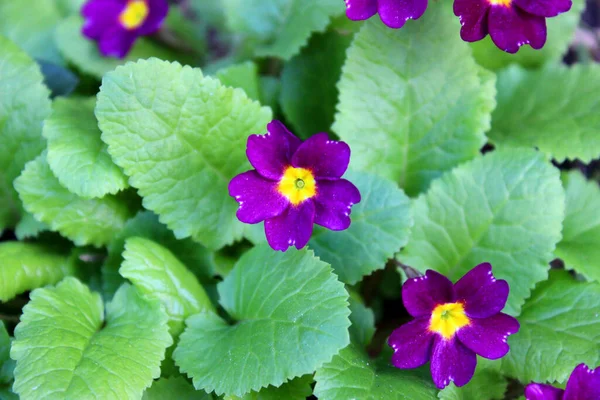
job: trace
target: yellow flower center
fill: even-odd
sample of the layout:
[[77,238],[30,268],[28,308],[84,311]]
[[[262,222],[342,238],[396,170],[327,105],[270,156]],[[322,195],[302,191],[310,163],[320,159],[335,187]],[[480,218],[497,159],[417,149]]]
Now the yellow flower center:
[[498,5],[507,7],[511,5],[512,0],[488,0],[490,4],[494,5]]
[[470,324],[470,320],[466,315],[464,311],[464,307],[462,303],[445,303],[447,304],[438,305],[433,311],[430,321],[429,330],[440,334],[445,339],[451,339],[459,329]]
[[146,19],[149,13],[149,8],[145,0],[130,0],[127,4],[125,8],[119,16],[119,20],[123,27],[130,30],[136,29],[142,25]]
[[297,205],[310,198],[316,195],[316,181],[311,171],[307,169],[301,168],[287,167],[280,181],[278,187],[278,191],[290,201],[293,205]]

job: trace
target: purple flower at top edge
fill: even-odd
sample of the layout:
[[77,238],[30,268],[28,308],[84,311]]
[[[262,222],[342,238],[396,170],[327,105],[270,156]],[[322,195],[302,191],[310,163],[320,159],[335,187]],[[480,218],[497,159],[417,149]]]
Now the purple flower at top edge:
[[345,0],[346,6],[346,14],[348,18],[355,21],[368,19],[377,13],[384,24],[391,28],[401,28],[408,19],[418,19],[423,15],[428,5],[428,0]]
[[507,337],[517,332],[520,326],[515,318],[500,312],[504,308],[509,292],[509,285],[505,280],[496,280],[492,273],[492,266],[488,263],[483,263],[474,268],[466,274],[454,285],[447,277],[429,269],[424,276],[408,280],[402,287],[402,296],[404,305],[414,320],[394,330],[388,340],[388,344],[394,349],[392,363],[396,368],[406,369],[419,367],[431,360],[430,367],[434,383],[439,389],[443,389],[452,381],[458,386],[462,386],[469,382],[473,376],[477,362],[476,354],[489,359],[499,359],[508,353]]
[[314,223],[333,230],[345,230],[351,225],[350,214],[352,206],[360,202],[361,198],[359,191],[350,181],[341,178],[348,166],[350,158],[350,149],[347,143],[329,140],[327,133],[319,133],[303,142],[289,131],[281,122],[275,120],[267,125],[267,135],[252,135],[248,138],[246,153],[251,165],[256,169],[239,174],[229,182],[229,193],[239,204],[237,218],[244,223],[253,224],[265,221],[265,232],[268,243],[275,250],[285,251],[292,245],[299,249],[307,244],[312,233]]
[[81,12],[85,20],[82,31],[85,36],[98,42],[100,52],[105,56],[109,57],[124,58],[129,52],[137,37],[151,34],[158,30],[167,16],[169,7],[167,0],[88,0],[82,8]]
[[516,53],[522,45],[528,44],[535,49],[539,49],[543,47],[546,41],[546,18],[553,17],[570,10],[572,4],[571,0],[454,0],[454,14],[459,17],[462,26],[460,34],[462,39],[469,42],[474,42],[482,39],[489,33],[492,40],[498,48],[509,53]]
[[600,399],[600,366],[593,370],[589,369],[585,364],[579,364],[573,371],[568,381],[565,389],[559,389],[549,385],[534,383],[529,384],[525,389],[525,396],[527,400],[595,400]]

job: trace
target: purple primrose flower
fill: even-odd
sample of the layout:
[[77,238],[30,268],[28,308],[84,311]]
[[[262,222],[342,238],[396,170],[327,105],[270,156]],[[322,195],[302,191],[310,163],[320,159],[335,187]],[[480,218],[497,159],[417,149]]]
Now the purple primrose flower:
[[124,58],[129,52],[137,37],[151,34],[158,30],[168,14],[168,0],[89,0],[81,9],[85,21],[82,31],[85,36],[98,42],[100,51],[104,55],[110,57]]
[[497,47],[509,53],[516,53],[522,45],[528,44],[535,49],[539,49],[543,47],[546,41],[546,23],[545,18],[553,17],[570,10],[572,4],[571,0],[454,0],[454,14],[459,17],[462,26],[460,34],[462,39],[469,42],[474,42],[482,39],[489,33],[492,40]]
[[470,381],[474,373],[477,361],[476,354],[489,359],[499,359],[508,353],[509,347],[506,341],[507,337],[519,331],[519,323],[515,318],[500,312],[504,308],[509,292],[509,286],[506,281],[494,279],[490,263],[483,263],[474,268],[466,274],[454,285],[447,277],[429,269],[424,276],[408,280],[402,288],[402,296],[405,307],[414,320],[394,330],[387,341],[394,351],[391,363],[398,368],[406,369],[419,367],[431,359],[430,367],[434,383],[439,389],[443,389],[452,381],[458,386],[462,386]]
[[251,165],[256,169],[239,174],[229,182],[229,194],[239,202],[237,214],[238,220],[252,225],[265,220],[265,233],[268,242],[273,249],[284,251],[292,245],[299,249],[306,245],[312,233],[314,223],[333,230],[345,230],[351,225],[350,214],[352,205],[360,202],[361,198],[359,191],[350,181],[341,178],[348,166],[350,157],[350,149],[347,143],[329,140],[327,133],[319,133],[303,142],[286,129],[282,123],[275,120],[267,125],[267,135],[252,135],[248,138],[246,153]]
[[600,399],[600,367],[593,370],[589,369],[585,364],[579,364],[573,371],[567,383],[565,390],[556,388],[550,385],[534,383],[529,384],[525,389],[525,396],[527,400],[595,400]]
[[345,0],[347,17],[352,20],[366,20],[378,13],[384,24],[391,28],[401,28],[408,19],[419,19],[424,13],[428,4],[428,0]]

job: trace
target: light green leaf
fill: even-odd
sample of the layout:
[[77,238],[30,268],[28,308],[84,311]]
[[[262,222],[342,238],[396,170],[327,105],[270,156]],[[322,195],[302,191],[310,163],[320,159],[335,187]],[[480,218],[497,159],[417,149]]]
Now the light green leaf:
[[35,238],[41,233],[50,229],[45,223],[39,221],[29,213],[23,211],[21,219],[15,228],[15,235],[18,240],[22,240],[30,238]]
[[536,71],[527,71],[516,66],[507,69],[499,73],[497,85],[498,91],[498,106],[493,114],[491,131],[489,133],[490,140],[499,146],[526,147],[535,147],[560,162],[566,159],[579,159],[586,163],[600,156],[600,114],[598,110],[597,94],[600,90],[600,66],[590,64],[576,66],[571,68],[561,67],[550,67]]
[[353,284],[378,269],[384,268],[387,260],[393,257],[398,250],[408,242],[410,231],[413,221],[409,199],[397,185],[385,179],[369,173],[359,172],[349,172],[344,177],[354,183],[361,192],[362,201],[353,206],[351,216],[352,222],[349,229],[339,232],[330,231],[323,228],[316,229],[308,246],[314,250],[316,255],[333,266],[335,272],[343,282]]
[[540,67],[547,62],[560,61],[571,43],[585,5],[585,0],[573,0],[571,10],[556,17],[546,19],[547,29],[547,41],[544,47],[539,50],[535,50],[527,45],[523,46],[516,54],[510,54],[498,49],[488,37],[481,41],[471,44],[473,50],[473,54],[478,63],[487,69],[498,70],[507,66],[514,62],[529,68],[535,68]]
[[260,90],[257,64],[250,61],[239,64],[231,65],[217,71],[216,76],[221,82],[224,85],[234,88],[239,88],[243,89],[248,97],[253,100],[260,101]]
[[505,312],[515,316],[535,284],[547,277],[548,264],[553,258],[553,250],[560,239],[561,225],[564,215],[564,192],[561,186],[558,170],[545,160],[542,154],[531,150],[517,149],[511,150],[495,151],[457,168],[433,183],[429,191],[414,202],[415,223],[411,239],[399,256],[400,262],[422,271],[433,269],[456,281],[479,263],[491,262],[496,278],[507,280],[511,288]]
[[100,296],[74,278],[67,278],[55,287],[34,290],[16,329],[11,355],[17,362],[13,390],[23,398],[38,398],[41,392],[46,399],[102,399],[113,398],[126,399],[141,398],[143,392],[160,373],[160,362],[164,357],[165,350],[172,342],[167,325],[167,318],[158,302],[151,302],[141,297],[133,287],[125,285],[117,292],[113,300],[106,308],[106,318]]
[[235,396],[233,395],[224,397],[224,400],[279,400],[283,399],[288,400],[304,400],[312,394],[312,390],[311,386],[312,380],[312,375],[307,375],[297,378],[285,383],[279,387],[270,386],[262,389],[258,392],[253,391],[241,397]]
[[344,349],[328,363],[318,370],[315,375],[316,385],[314,391],[315,396],[322,400],[354,399],[367,400],[401,400],[434,399],[437,392],[431,381],[419,377],[409,370],[401,370],[391,366],[386,362],[379,362],[369,359],[368,355],[354,345],[350,345]]
[[562,240],[556,247],[555,255],[562,259],[567,267],[584,275],[587,279],[600,281],[600,188],[597,182],[592,181],[588,182],[582,174],[574,170],[563,177],[566,194],[566,215],[563,223]]
[[299,52],[300,48],[304,46],[313,32],[323,32],[327,26],[331,17],[344,13],[344,3],[337,0],[224,0],[225,11],[228,25],[233,31],[246,34],[250,38],[258,43],[255,52],[257,56],[273,56],[287,60]]
[[183,377],[179,376],[180,377],[162,378],[152,384],[152,386],[145,391],[142,400],[165,400],[169,399],[184,400],[212,400],[214,396],[202,391],[196,391],[192,385]]
[[476,65],[467,44],[461,40],[457,32],[457,19],[443,2],[431,3],[424,16],[417,21],[410,21],[400,30],[389,29],[376,18],[370,19],[356,36],[348,51],[348,55],[339,84],[340,100],[333,130],[353,149],[352,165],[355,169],[371,171],[398,182],[408,195],[412,196],[424,191],[432,180],[459,164],[475,157],[485,142],[484,132],[489,129],[491,112],[495,105],[495,76]]
[[15,187],[19,193],[25,209],[37,219],[49,225],[53,231],[57,231],[79,245],[91,244],[97,246],[105,245],[122,229],[126,221],[132,215],[127,203],[118,197],[109,195],[99,199],[84,199],[70,192],[61,185],[50,169],[45,152],[36,159],[28,164],[20,177],[15,180]]
[[109,152],[130,178],[130,184],[138,189],[146,208],[157,213],[162,221],[180,238],[192,237],[212,249],[217,249],[241,237],[243,226],[235,217],[236,203],[228,194],[227,185],[232,177],[250,168],[245,153],[247,137],[251,134],[263,132],[271,117],[271,111],[248,99],[242,90],[224,87],[218,80],[203,76],[201,70],[153,59],[122,66],[105,76],[98,98],[96,113],[103,133],[102,138],[109,146]]
[[[45,141],[41,134],[43,121],[50,112],[49,90],[43,85],[43,77],[36,63],[13,43],[0,35],[0,104],[0,205],[0,233],[7,227],[12,227],[18,221],[21,207],[17,195],[13,187],[13,181],[20,173],[26,163],[37,156],[45,148]],[[19,2],[0,0],[0,21],[4,16],[2,9],[9,4],[18,4]]]
[[361,344],[364,347],[368,346],[375,332],[375,319],[373,311],[364,305],[363,301],[357,293],[353,291],[350,291],[349,305],[351,313],[350,316],[351,325],[349,331],[353,343]]
[[256,391],[269,385],[278,386],[291,378],[311,373],[349,343],[348,330],[349,324],[348,294],[332,272],[331,268],[306,250],[299,251],[275,252],[265,244],[244,254],[231,272],[218,287],[220,302],[225,310],[237,323],[231,325],[213,313],[199,314],[187,319],[187,327],[174,354],[174,358],[181,371],[192,377],[196,388],[223,394],[241,396],[252,390]]
[[581,363],[594,367],[600,364],[600,320],[598,316],[600,308],[600,284],[576,282],[564,271],[551,271],[549,280],[538,285],[523,307],[522,313],[518,318],[521,326],[518,333],[509,337],[510,352],[502,360],[502,372],[523,382],[565,382],[575,366]]
[[75,98],[56,99],[53,104],[53,111],[51,115],[44,123],[43,134],[48,141],[47,161],[52,171],[62,185],[76,195],[86,198],[99,198],[109,194],[114,194],[128,187],[127,179],[120,169],[112,161],[100,137],[101,135],[94,113],[96,98]]
[[332,126],[339,92],[336,85],[340,78],[342,66],[346,58],[346,51],[353,36],[348,35],[341,35],[335,32],[328,32],[324,34],[314,35],[307,46],[300,53],[285,64],[282,72],[280,101],[284,114],[293,125],[300,137],[307,138],[318,132],[329,132]]
[[139,292],[151,298],[156,298],[162,303],[169,317],[169,323],[172,335],[176,336],[183,330],[185,318],[204,311],[215,311],[203,288],[192,273],[166,248],[150,240],[139,237],[134,237],[126,240],[123,255],[124,261],[119,271],[122,276],[128,279],[138,288]]
[[0,301],[5,302],[13,298],[17,295],[33,289],[58,282],[65,277],[74,273],[72,264],[68,261],[68,257],[40,244],[17,242],[1,242],[0,247]]
[[503,400],[508,386],[506,378],[496,371],[485,369],[477,369],[471,381],[463,387],[456,387],[452,381],[448,387],[438,393],[438,398],[442,400]]

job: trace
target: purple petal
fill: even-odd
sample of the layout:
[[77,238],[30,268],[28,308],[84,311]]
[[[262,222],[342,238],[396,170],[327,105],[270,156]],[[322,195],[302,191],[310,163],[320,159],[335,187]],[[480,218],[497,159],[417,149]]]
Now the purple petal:
[[504,308],[509,294],[509,286],[507,282],[503,280],[497,280],[492,273],[492,266],[488,263],[482,263],[475,267],[461,278],[454,286],[458,300],[464,303],[466,313],[469,317],[480,318],[484,318],[489,317],[498,313]]
[[419,318],[401,326],[394,330],[388,339],[388,343],[394,350],[394,354],[392,358],[392,363],[395,367],[404,369],[415,368],[424,364],[430,359],[432,347],[434,339],[434,334],[429,331],[429,318]]
[[319,133],[309,138],[297,149],[292,158],[292,165],[295,167],[305,168],[311,170],[317,179],[335,178],[339,178],[346,172],[350,158],[350,148],[345,142],[329,140],[327,133]]
[[414,317],[431,316],[431,312],[437,305],[454,302],[455,300],[455,293],[452,283],[449,279],[433,270],[427,270],[425,275],[423,276],[407,280],[402,287],[402,296],[404,305],[410,315]]
[[595,400],[600,399],[600,367],[593,370],[589,369],[585,364],[580,364],[573,371],[567,383],[564,395],[563,400]]
[[250,224],[254,224],[282,214],[289,205],[289,201],[277,191],[277,183],[266,179],[253,170],[238,175],[232,179],[229,185],[229,194],[236,199],[240,205],[236,215],[241,222]]
[[545,17],[554,17],[571,9],[572,4],[572,0],[513,0],[515,5],[529,14]]
[[344,230],[350,226],[351,222],[350,217],[351,207],[361,201],[361,196],[359,190],[350,181],[343,179],[337,180],[321,180],[317,181],[317,195],[315,198],[315,223],[335,231]]
[[527,385],[525,389],[525,396],[526,400],[562,400],[564,391],[562,389],[554,388],[553,386],[542,384],[532,383]]
[[357,21],[361,20],[365,20],[373,16],[377,11],[377,0],[345,0],[346,6],[346,14],[349,19]]
[[286,251],[288,247],[293,245],[299,249],[303,248],[308,242],[312,233],[315,210],[314,204],[312,200],[307,200],[296,206],[290,206],[279,216],[266,220],[265,225],[265,231],[267,240],[270,246],[275,250]]
[[477,354],[485,358],[492,359],[497,359],[502,357],[508,353],[509,347],[506,341],[508,336],[518,332],[520,325],[516,319],[503,313],[499,313],[491,317],[481,319],[473,318],[469,325],[463,327],[456,332],[459,339],[464,345]]
[[300,139],[293,135],[280,121],[274,120],[267,125],[267,134],[263,135],[252,135],[248,137],[246,154],[251,164],[260,174],[266,178],[274,180],[279,180],[282,176],[286,167],[291,166],[291,158],[294,153],[301,143]]
[[522,45],[528,44],[535,49],[539,49],[544,46],[546,39],[546,25],[545,18],[526,13],[513,6],[493,5],[490,9],[488,22],[489,32],[492,40],[497,47],[509,53],[516,53]]
[[85,21],[81,32],[87,37],[94,40],[99,40],[104,32],[114,27],[118,22],[118,17],[125,6],[124,0],[91,0],[82,7],[81,12],[84,17]]
[[488,13],[490,6],[489,0],[455,0],[453,5],[454,13],[459,19],[462,26],[460,33],[462,40],[469,42],[474,42],[483,39],[488,33]]
[[378,12],[380,17],[384,24],[391,28],[401,28],[409,18],[415,20],[422,16],[426,9],[428,4],[428,0],[378,0]]
[[149,8],[149,13],[142,25],[137,29],[137,35],[148,35],[153,33],[157,31],[160,27],[165,19],[167,15],[169,10],[169,6],[167,0],[146,0]]
[[457,387],[463,386],[470,381],[473,376],[477,361],[475,353],[464,346],[456,337],[446,340],[436,334],[434,341],[433,350],[431,360],[431,371],[434,384],[440,389],[445,388],[452,380]]
[[136,34],[126,30],[119,25],[116,25],[103,33],[99,41],[99,48],[101,53],[105,56],[109,57],[124,58],[129,52],[134,43],[137,38]]

